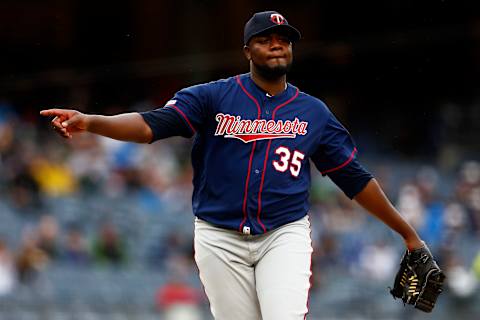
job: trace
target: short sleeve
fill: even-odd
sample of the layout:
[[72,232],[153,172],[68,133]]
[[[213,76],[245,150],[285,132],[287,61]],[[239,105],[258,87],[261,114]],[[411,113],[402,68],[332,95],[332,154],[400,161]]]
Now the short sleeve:
[[317,168],[324,176],[328,175],[331,180],[352,200],[366,185],[373,177],[369,172],[362,167],[356,159],[357,149],[349,133],[329,111],[329,116],[322,134],[319,147],[312,157],[312,160]]
[[169,108],[175,110],[183,120],[190,130],[193,136],[197,131],[202,129],[205,123],[205,119],[207,118],[207,109],[211,102],[209,97],[211,97],[209,84],[200,84],[183,89],[176,93],[172,99],[167,102],[164,108]]
[[355,144],[348,131],[343,126],[334,116],[331,112],[328,112],[328,118],[322,131],[318,148],[311,158],[318,170],[324,175],[341,169],[349,164],[355,158],[357,151]]
[[180,114],[172,108],[161,108],[157,109],[139,113],[144,117],[144,121],[150,126],[153,134],[152,140],[149,142],[152,143],[158,140],[163,139],[174,136],[180,136],[188,138],[192,137],[192,132]]

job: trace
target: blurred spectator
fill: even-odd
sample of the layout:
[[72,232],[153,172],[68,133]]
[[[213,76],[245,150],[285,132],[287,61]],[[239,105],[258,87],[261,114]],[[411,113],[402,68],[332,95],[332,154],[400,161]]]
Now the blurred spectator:
[[451,292],[456,298],[461,299],[467,299],[472,297],[476,292],[478,285],[477,278],[476,280],[475,275],[471,269],[466,267],[457,256],[454,255],[453,250],[446,260],[445,269],[447,275],[446,282]]
[[322,235],[318,241],[314,240],[314,246],[313,258],[320,268],[335,266],[338,262],[338,246],[337,239],[331,233],[327,233]]
[[424,222],[421,228],[418,230],[423,240],[430,244],[432,249],[435,249],[435,244],[439,243],[444,233],[444,216],[445,204],[439,199],[438,188],[439,175],[436,169],[429,166],[427,166],[420,169],[417,174],[417,187],[420,193],[421,201],[424,208]]
[[175,261],[181,265],[178,267],[170,268],[170,279],[156,292],[156,305],[158,309],[162,311],[165,320],[198,320],[202,319],[201,307],[202,299],[202,293],[194,287],[188,284],[186,280],[191,273],[192,270],[188,267],[189,263],[184,262],[189,260],[183,258],[177,254]]
[[339,251],[338,247],[337,238],[331,234],[327,232],[318,236],[315,236],[313,230],[315,230],[315,226],[312,226],[312,245],[313,249],[312,258],[312,268],[313,272],[312,281],[312,286],[311,290],[314,291],[318,290],[322,286],[324,279],[323,274],[329,271],[326,269],[335,269],[339,263]]
[[370,279],[386,281],[392,278],[398,267],[399,256],[395,248],[383,242],[379,241],[376,244],[365,246],[360,255],[359,264],[361,274]]
[[335,197],[336,201],[333,201],[323,206],[321,210],[321,218],[326,230],[335,233],[349,233],[361,229],[367,216],[365,212],[361,212],[356,204],[348,199],[344,194],[337,193]]
[[478,280],[480,281],[480,252],[479,250],[475,258],[474,259],[473,263],[472,268]]
[[15,282],[15,278],[14,263],[13,257],[10,251],[7,246],[6,242],[2,239],[0,239],[0,297],[9,293],[13,290]]
[[199,294],[196,289],[184,283],[172,281],[172,282],[167,283],[157,292],[156,303],[159,309],[163,311],[164,320],[202,320],[202,315],[200,305],[201,300]]
[[33,282],[40,271],[45,267],[48,262],[48,256],[43,250],[38,247],[35,233],[30,229],[25,229],[23,235],[22,242],[16,258],[16,268],[18,277],[21,283],[29,283]]
[[182,266],[190,267],[193,263],[193,255],[194,257],[191,235],[186,235],[178,230],[174,230],[165,237],[161,237],[152,247],[148,248],[148,258],[149,262],[153,267],[161,269],[165,267],[173,269],[171,270],[179,273],[178,269],[183,268]]
[[29,170],[30,164],[30,160],[38,151],[32,138],[31,129],[28,125],[20,121],[9,112],[4,111],[0,101],[0,191],[5,191],[4,194],[11,203],[15,210],[22,214],[37,213],[42,204],[40,200],[40,188]]
[[79,226],[74,225],[69,227],[66,234],[62,257],[64,262],[69,265],[76,266],[87,266],[90,262],[90,256],[88,251],[87,242],[84,235],[81,230]]
[[57,221],[55,217],[51,215],[43,215],[40,220],[36,230],[37,243],[38,247],[42,250],[48,255],[49,259],[53,260],[57,258],[59,254],[59,246],[58,242],[59,232],[59,227]]
[[128,143],[102,137],[98,137],[100,143],[105,153],[107,164],[113,174],[111,178],[118,178],[112,181],[109,181],[109,185],[113,187],[112,182],[117,185],[111,190],[107,191],[112,194],[113,190],[117,191],[117,195],[127,194],[138,189],[139,186],[138,181],[139,171],[141,166],[139,161],[140,157],[140,151],[143,146],[133,143]]
[[466,229],[467,225],[467,215],[465,207],[461,203],[457,202],[453,202],[446,205],[445,209],[444,218],[444,231],[445,236],[444,241],[444,245],[448,246],[452,244]]
[[472,232],[476,233],[480,232],[480,163],[476,161],[467,161],[462,165],[459,176],[456,188],[456,197],[466,206],[467,210],[470,229]]
[[468,206],[470,210],[471,214],[471,219],[473,223],[474,228],[474,232],[478,235],[480,235],[480,186],[476,186],[476,187],[472,189],[469,195],[468,200]]
[[9,189],[8,193],[13,204],[19,213],[25,214],[26,213],[31,214],[35,214],[38,210],[42,208],[42,204],[40,198],[40,189],[38,184],[33,178],[26,167],[21,167],[18,173],[14,173],[12,179],[10,180],[8,185]]
[[[155,191],[159,194],[169,187],[176,183],[184,172],[189,170],[186,168],[181,168],[177,153],[180,151],[175,149],[176,146],[165,143],[160,143],[150,148],[146,148],[142,150],[140,161],[141,178],[144,185],[148,188]],[[158,154],[163,154],[160,158]]]
[[422,228],[425,222],[424,211],[424,207],[419,189],[413,184],[407,184],[402,186],[399,193],[398,202],[397,206],[399,211],[412,226],[417,230]]
[[119,232],[113,224],[109,222],[104,222],[98,231],[98,235],[94,242],[93,249],[94,256],[97,263],[104,264],[121,265],[125,263],[127,258],[126,253],[126,249],[120,234]]
[[459,177],[459,181],[457,187],[457,194],[460,199],[465,199],[464,197],[468,194],[471,189],[475,187],[480,185],[480,163],[476,161],[468,161],[462,164]]
[[68,159],[68,165],[78,182],[79,189],[82,193],[91,194],[100,193],[104,192],[103,187],[111,174],[111,171],[108,165],[106,157],[106,152],[99,141],[98,136],[90,135],[80,135],[72,141],[73,148],[72,153]]
[[64,196],[72,193],[75,189],[75,181],[69,168],[64,165],[50,162],[44,157],[38,157],[32,160],[31,168],[33,176],[40,187],[41,191],[50,196]]

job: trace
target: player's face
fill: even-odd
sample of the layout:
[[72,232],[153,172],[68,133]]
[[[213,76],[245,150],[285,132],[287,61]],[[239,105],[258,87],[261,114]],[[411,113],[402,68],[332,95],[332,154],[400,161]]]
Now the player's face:
[[263,76],[266,78],[276,78],[285,75],[289,70],[291,66],[293,58],[292,49],[292,44],[290,40],[286,35],[275,33],[271,33],[269,34],[254,36],[244,48],[246,57],[250,60],[253,68]]

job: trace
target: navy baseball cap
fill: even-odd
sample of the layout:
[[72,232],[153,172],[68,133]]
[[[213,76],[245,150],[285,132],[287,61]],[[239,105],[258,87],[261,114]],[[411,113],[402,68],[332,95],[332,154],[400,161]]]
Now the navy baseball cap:
[[279,13],[275,11],[267,11],[255,13],[245,25],[244,30],[244,44],[246,45],[252,37],[272,29],[277,29],[281,32],[285,32],[291,41],[294,42],[298,41],[302,37],[299,31],[288,23],[288,21]]

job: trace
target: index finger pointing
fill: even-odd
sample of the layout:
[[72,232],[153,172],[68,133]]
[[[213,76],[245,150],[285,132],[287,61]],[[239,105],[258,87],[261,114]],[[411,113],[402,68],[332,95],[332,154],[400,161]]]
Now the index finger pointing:
[[60,116],[65,115],[66,111],[61,109],[45,109],[47,110],[42,110],[40,111],[40,115],[45,116]]

